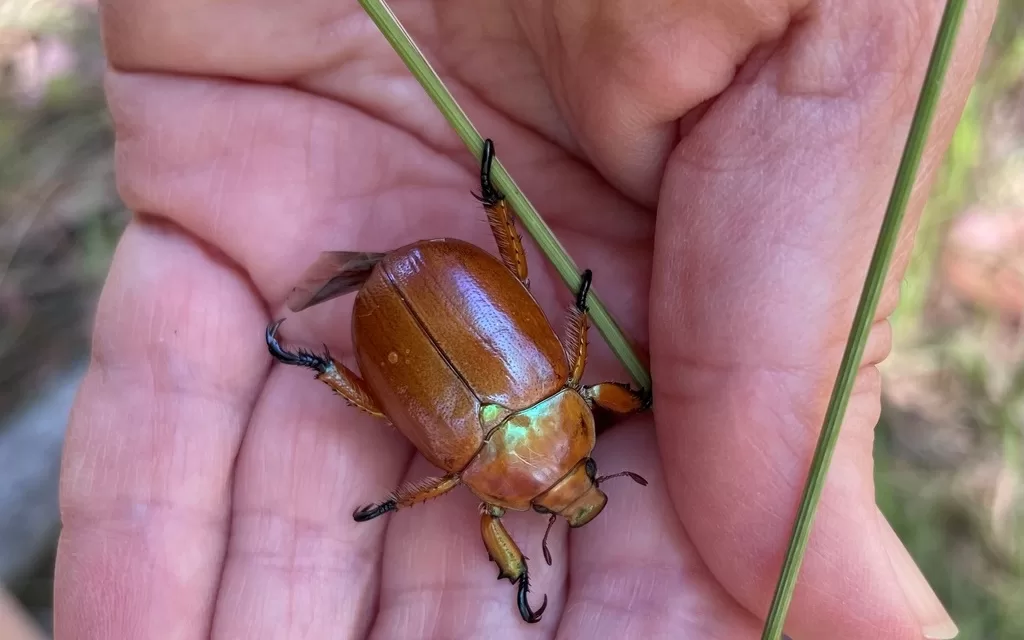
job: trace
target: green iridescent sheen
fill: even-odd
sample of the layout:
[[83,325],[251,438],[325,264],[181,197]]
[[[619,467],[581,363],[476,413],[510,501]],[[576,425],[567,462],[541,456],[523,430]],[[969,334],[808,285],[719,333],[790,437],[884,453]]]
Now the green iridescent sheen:
[[507,409],[506,408],[496,404],[488,404],[481,407],[480,412],[480,419],[482,424],[489,425],[496,423]]
[[515,414],[516,418],[515,422],[506,422],[500,438],[508,445],[509,449],[514,449],[532,437],[542,435],[542,429],[548,418],[556,417],[562,408],[564,394],[573,392],[569,390],[564,390],[539,403]]

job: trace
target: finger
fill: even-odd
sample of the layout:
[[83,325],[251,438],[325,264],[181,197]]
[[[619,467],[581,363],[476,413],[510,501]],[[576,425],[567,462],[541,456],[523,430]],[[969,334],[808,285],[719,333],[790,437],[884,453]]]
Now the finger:
[[266,350],[259,340],[265,318],[244,277],[228,263],[169,225],[135,221],[127,229],[116,253],[97,313],[92,360],[74,406],[66,437],[60,492],[62,530],[57,554],[54,619],[58,638],[140,637],[207,638],[229,525],[231,473],[238,446],[267,369]]
[[[928,59],[941,2],[924,7],[873,2],[862,6],[820,4],[776,46],[764,48],[741,72],[735,86],[720,97],[680,146],[669,168],[659,212],[655,276],[652,288],[652,371],[656,390],[657,422],[674,498],[689,534],[713,573],[744,606],[761,617],[767,612],[807,472]],[[898,254],[847,413],[788,618],[788,631],[796,638],[817,636],[826,627],[833,638],[948,638],[952,629],[946,613],[875,507],[871,470],[871,434],[878,414],[879,382],[873,366],[889,351],[885,318],[893,309],[915,219],[967,95],[995,8],[992,2],[971,4],[965,16],[939,113]]]
[[[388,236],[401,232],[402,225],[354,208],[355,214],[328,207],[328,180],[338,179],[340,186],[376,190],[378,179],[361,165],[367,158],[356,154],[341,158],[353,172],[344,177],[336,176],[334,163],[311,160],[316,170],[296,159],[298,153],[333,150],[339,139],[303,128],[345,126],[345,119],[279,118],[278,109],[306,112],[311,106],[293,91],[161,78],[113,76],[108,85],[118,105],[134,104],[118,122],[121,185],[129,206],[175,220],[222,249],[244,268],[276,317],[285,317],[280,304],[319,250],[355,247],[381,251],[395,246]],[[344,628],[358,635],[375,606],[383,527],[356,527],[351,514],[364,493],[380,493],[398,481],[409,455],[408,447],[385,422],[364,419],[308,373],[275,367],[267,382],[238,457],[233,496],[232,527],[213,628],[216,637],[259,636],[284,627],[305,633],[332,634]],[[350,304],[331,304],[298,315],[280,328],[283,342],[293,348],[315,348],[325,342],[339,358],[350,353]],[[261,327],[246,338],[269,361]],[[373,154],[374,128],[360,132],[362,152]],[[174,114],[204,112],[203,122],[197,125]],[[391,222],[388,233],[373,233]],[[271,120],[285,125],[261,127]]]
[[568,128],[575,135],[577,144],[603,176],[624,193],[651,208],[656,207],[660,182],[669,154],[679,138],[679,120],[728,87],[737,69],[757,44],[778,38],[806,1],[757,0],[742,2],[710,2],[687,0],[648,1],[639,12],[634,3],[620,0],[582,0],[552,3],[535,1],[512,4]]
[[[353,521],[352,512],[370,497],[382,497],[401,476],[411,451],[389,423],[359,414],[307,371],[276,365],[257,404],[238,459],[232,513],[231,537],[227,550],[213,628],[213,638],[322,637],[363,637],[376,609],[384,523],[361,525]],[[335,341],[348,329],[339,326],[327,341]],[[287,335],[287,323],[283,325],[280,333]]]
[[648,486],[641,486],[624,477],[611,480],[601,486],[610,499],[600,516],[586,526],[570,532],[570,588],[557,637],[677,638],[694,637],[710,640],[738,640],[759,638],[760,626],[756,618],[741,606],[719,585],[686,536],[668,495],[655,437],[643,418],[623,425],[603,436],[593,454],[601,476],[629,469],[647,479]]
[[[464,487],[457,487],[443,497],[384,517],[389,518],[379,613],[370,638],[415,637],[484,637],[501,628],[503,638],[550,636],[557,625],[563,599],[566,563],[557,561],[550,567],[544,563],[540,545],[548,520],[537,514],[508,513],[502,520],[527,560],[530,584],[529,602],[534,611],[540,607],[546,593],[548,602],[541,620],[533,625],[523,621],[516,604],[517,588],[505,579],[496,579],[499,567],[490,561],[481,536],[479,500]],[[404,481],[414,481],[437,475],[438,471],[418,456]],[[561,550],[552,545],[552,553]]]
[[[105,46],[110,63],[116,68],[128,71],[170,71],[199,75],[224,76],[270,82],[288,81],[311,70],[325,67],[349,51],[361,49],[374,34],[368,18],[353,22],[352,16],[363,13],[356,2],[306,2],[295,6],[262,0],[228,3],[194,0],[171,2],[164,0],[102,0],[101,5]],[[245,24],[244,30],[229,27]]]

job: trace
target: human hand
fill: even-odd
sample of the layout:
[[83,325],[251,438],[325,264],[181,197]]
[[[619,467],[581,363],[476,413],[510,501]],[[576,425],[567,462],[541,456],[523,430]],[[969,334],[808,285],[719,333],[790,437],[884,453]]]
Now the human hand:
[[[608,486],[609,504],[595,521],[569,535],[563,523],[549,537],[555,564],[531,563],[534,606],[545,592],[550,603],[540,624],[525,625],[514,605],[514,588],[496,578],[480,540],[476,502],[466,490],[368,523],[353,522],[352,509],[379,499],[402,481],[436,474],[394,430],[353,410],[302,371],[272,365],[262,335],[300,275],[321,250],[386,250],[424,237],[459,236],[494,252],[493,239],[475,200],[477,165],[355,2],[102,1],[121,195],[138,215],[123,235],[99,306],[93,360],[69,425],[62,481],[62,533],[57,563],[55,621],[58,637],[165,638],[548,636],[758,638],[926,65],[943,3],[719,2],[518,2],[398,3],[393,8],[581,268],[594,269],[594,286],[625,330],[650,356],[656,409],[608,431],[593,454],[602,469],[638,471],[650,484]],[[791,637],[896,640],[949,636],[950,622],[874,504],[870,446],[881,393],[874,366],[889,350],[885,318],[893,309],[916,218],[970,87],[995,9],[992,1],[969,4],[914,199],[835,457],[788,619]],[[350,314],[345,300],[288,317],[288,341],[348,354]],[[528,241],[533,291],[556,325],[571,296]],[[529,513],[506,517],[523,552],[536,559],[547,518]],[[594,331],[587,380],[628,380]]]

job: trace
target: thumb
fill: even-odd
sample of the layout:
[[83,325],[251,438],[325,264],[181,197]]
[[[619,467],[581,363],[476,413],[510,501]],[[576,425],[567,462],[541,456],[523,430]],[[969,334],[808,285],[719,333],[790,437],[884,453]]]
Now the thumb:
[[[658,212],[651,300],[651,360],[658,432],[671,492],[685,529],[712,572],[733,597],[758,617],[767,613],[815,446],[937,30],[943,3],[893,3],[874,0],[862,4],[816,2],[779,42],[755,53],[675,150],[667,168]],[[880,382],[875,366],[889,351],[888,315],[894,308],[915,225],[935,169],[953,132],[981,57],[997,3],[991,0],[968,5],[903,233],[833,459],[788,618],[787,633],[796,639],[827,636],[837,640],[871,638],[885,640],[954,637],[957,628],[876,506],[872,478],[872,433],[879,414]]]

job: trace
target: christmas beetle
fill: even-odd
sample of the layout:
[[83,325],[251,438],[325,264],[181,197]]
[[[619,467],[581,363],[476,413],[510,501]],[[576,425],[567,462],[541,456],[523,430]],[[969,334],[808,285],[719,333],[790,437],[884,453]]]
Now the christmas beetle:
[[592,277],[586,270],[574,303],[569,308],[563,345],[530,290],[525,254],[509,205],[489,180],[495,146],[487,139],[481,161],[480,195],[501,259],[466,241],[448,238],[421,240],[386,253],[329,251],[321,254],[289,296],[288,307],[296,312],[356,290],[352,318],[352,342],[361,377],[325,352],[286,351],[276,338],[282,319],[268,326],[265,337],[270,353],[281,363],[306,367],[351,405],[371,415],[390,422],[444,475],[403,485],[379,503],[357,509],[353,519],[363,522],[440,496],[462,484],[481,500],[481,534],[490,559],[499,567],[499,577],[518,585],[517,604],[524,621],[539,622],[548,599],[534,612],[528,603],[529,575],[526,560],[500,520],[507,510],[532,510],[550,516],[542,545],[546,563],[552,564],[545,538],[559,515],[574,529],[592,521],[605,507],[608,497],[599,487],[606,479],[625,475],[646,486],[646,479],[628,471],[598,478],[596,462],[590,456],[596,441],[594,406],[622,415],[648,409],[651,396],[614,381],[585,386],[581,381],[587,359],[587,297]]

